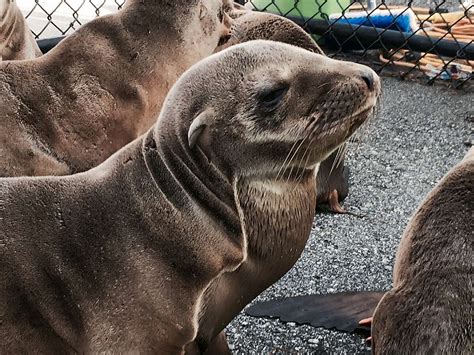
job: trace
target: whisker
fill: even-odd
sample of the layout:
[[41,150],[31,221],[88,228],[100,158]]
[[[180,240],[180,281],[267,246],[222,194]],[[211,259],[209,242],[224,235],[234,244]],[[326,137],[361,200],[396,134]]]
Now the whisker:
[[[301,148],[304,142],[312,135],[314,126],[316,125],[319,119],[319,117],[312,122],[308,124],[306,129],[308,133],[306,135],[298,147],[289,161],[285,170],[289,167],[293,160],[297,155],[298,152]],[[292,166],[287,177],[286,183],[288,183],[294,168],[293,164]]]
[[346,145],[344,144],[338,147],[336,151],[336,156],[333,162],[330,170],[328,174],[328,176],[333,172],[334,168],[336,168],[339,164],[339,159],[342,153],[341,153],[344,148],[342,148]]
[[[293,150],[298,142],[299,141],[295,141],[292,146],[285,159],[277,173],[276,179],[277,181],[283,169],[284,172],[283,166],[284,167]],[[312,123],[312,121],[309,121],[304,129],[306,131],[308,128]],[[304,138],[303,139],[304,141]]]
[[277,181],[279,177],[281,172],[282,172],[283,168],[285,165],[287,161],[293,150],[298,142],[299,141],[295,141],[291,148],[290,149],[285,159],[277,173],[276,179]]
[[[299,145],[290,159],[287,165],[287,168],[284,169],[286,170],[297,156],[297,155],[299,151],[303,145],[307,138],[309,138],[311,134],[310,131],[309,131]],[[294,165],[292,165],[287,177],[286,182],[287,184],[288,182],[294,169]],[[284,175],[283,176],[284,178]]]
[[[300,174],[297,176],[293,191],[295,190],[297,186],[303,179],[305,171],[305,169],[308,163],[310,155],[310,149],[312,145],[314,137],[310,140],[310,141],[305,150],[302,160],[305,159],[305,164],[304,162],[303,168]],[[306,159],[304,158],[306,155]]]

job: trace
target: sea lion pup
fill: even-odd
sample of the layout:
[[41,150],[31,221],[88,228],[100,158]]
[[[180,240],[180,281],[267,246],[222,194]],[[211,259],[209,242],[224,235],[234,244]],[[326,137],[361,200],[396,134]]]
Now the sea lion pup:
[[42,54],[27,24],[23,15],[17,6],[14,0],[0,0],[0,61],[5,60],[21,60],[32,59],[41,56]]
[[[216,52],[236,44],[252,40],[261,39],[271,40],[295,45],[315,53],[324,54],[323,50],[316,43],[302,28],[292,21],[283,17],[273,14],[249,11],[237,4],[233,4],[229,1],[224,4],[226,10],[229,14],[235,20],[231,28],[231,35],[229,40],[224,44],[216,49]],[[344,164],[344,156],[341,156],[337,151],[321,163],[317,176],[317,206],[328,204],[331,211],[338,213],[346,213],[346,210],[338,203],[346,198],[349,190],[349,170]],[[341,151],[346,151],[342,146]]]
[[[244,306],[289,270],[300,256],[309,235],[313,221],[316,195],[314,178],[318,163],[345,141],[370,115],[377,100],[380,84],[377,74],[365,66],[337,61],[290,45],[268,41],[252,41],[228,49],[201,61],[183,75],[169,93],[156,124],[148,133],[126,146],[101,165],[84,173],[64,177],[14,178],[0,180],[0,325],[1,353],[38,352],[121,353],[129,351],[171,353],[202,352]],[[333,90],[316,92],[327,81]]]
[[0,176],[49,175],[61,175],[79,172],[98,165],[113,153],[149,129],[156,119],[164,99],[171,86],[184,71],[199,60],[213,53],[222,38],[227,37],[230,26],[230,19],[223,11],[222,0],[179,0],[175,1],[157,0],[129,0],[121,11],[113,15],[97,18],[83,26],[45,55],[33,61],[0,63]]
[[445,175],[437,185],[427,196],[413,216],[402,237],[395,261],[393,276],[393,288],[385,294],[374,312],[372,323],[372,346],[374,354],[472,354],[472,301],[474,206],[474,148],[471,148],[465,158]]

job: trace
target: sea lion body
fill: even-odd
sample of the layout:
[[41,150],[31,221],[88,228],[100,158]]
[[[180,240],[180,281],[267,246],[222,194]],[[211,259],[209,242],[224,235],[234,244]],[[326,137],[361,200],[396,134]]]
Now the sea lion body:
[[5,60],[22,60],[33,59],[42,55],[42,54],[21,12],[17,6],[14,0],[0,0],[0,61]]
[[0,63],[0,176],[51,175],[62,175],[84,171],[97,165],[126,144],[147,131],[155,121],[165,97],[171,86],[183,72],[193,64],[212,53],[223,36],[227,36],[230,24],[222,9],[221,0],[165,1],[161,0],[147,1],[129,0],[124,8],[116,14],[98,18],[84,25],[45,55],[33,61],[9,62]]
[[447,174],[427,196],[413,216],[402,237],[396,258],[393,276],[393,288],[386,293],[378,305],[374,314],[372,324],[372,345],[374,354],[472,354],[472,303],[474,204],[474,148],[471,148],[467,156]]
[[[103,352],[131,352],[194,353],[214,349],[218,342],[221,350],[226,344],[221,332],[228,322],[250,301],[289,270],[302,252],[313,222],[316,194],[314,180],[318,164],[356,130],[373,110],[381,86],[376,74],[364,66],[343,63],[289,45],[267,41],[254,41],[232,47],[200,62],[185,73],[169,93],[156,125],[146,134],[120,150],[99,166],[87,172],[65,177],[19,178],[1,179],[0,184],[0,312],[3,321],[0,325],[1,352],[55,351],[92,353]],[[319,81],[329,81],[334,90],[296,100]],[[368,89],[362,77],[371,77],[375,87]],[[293,151],[296,141],[301,148]]]

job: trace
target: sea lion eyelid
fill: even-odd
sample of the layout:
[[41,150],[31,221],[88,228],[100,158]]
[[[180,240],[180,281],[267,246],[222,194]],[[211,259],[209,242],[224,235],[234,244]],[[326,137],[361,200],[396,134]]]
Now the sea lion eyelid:
[[258,96],[260,103],[268,109],[272,109],[276,108],[286,94],[288,90],[289,86],[285,84],[281,85],[275,87],[263,89]]

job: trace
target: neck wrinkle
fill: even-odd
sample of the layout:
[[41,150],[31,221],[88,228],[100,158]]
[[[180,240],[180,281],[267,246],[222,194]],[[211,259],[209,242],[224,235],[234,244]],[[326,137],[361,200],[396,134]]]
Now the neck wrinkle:
[[[211,218],[226,229],[227,234],[235,236],[241,232],[240,220],[236,208],[231,185],[217,170],[208,164],[207,159],[203,154],[193,154],[175,139],[168,139],[164,137],[176,137],[172,133],[165,135],[156,134],[154,129],[150,129],[144,141],[143,150],[143,156],[150,174],[159,188],[164,194],[168,200],[178,211],[185,208],[186,198],[190,199]],[[177,185],[182,193],[176,191]]]

